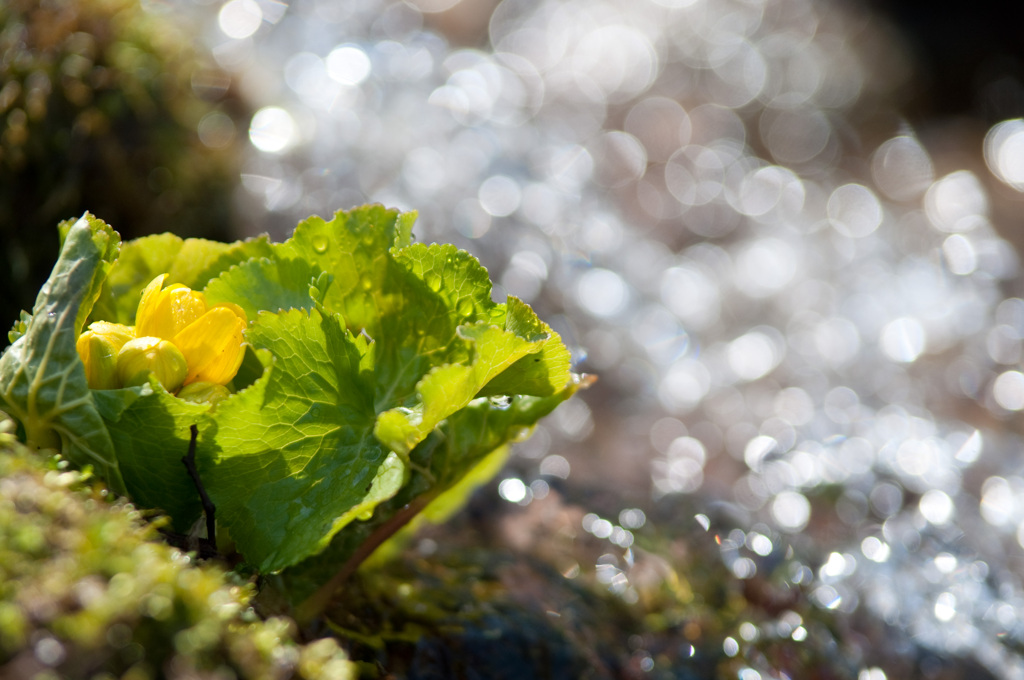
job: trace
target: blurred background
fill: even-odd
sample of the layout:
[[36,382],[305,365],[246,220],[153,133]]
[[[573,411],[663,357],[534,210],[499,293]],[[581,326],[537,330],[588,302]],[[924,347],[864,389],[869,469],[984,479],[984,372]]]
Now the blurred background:
[[[487,519],[506,546],[543,552],[543,536],[567,527],[597,546],[590,562],[575,553],[563,573],[587,572],[627,604],[640,598],[634,543],[646,536],[710,532],[713,552],[697,558],[739,583],[762,579],[807,596],[808,606],[856,623],[844,640],[884,640],[890,648],[848,660],[860,680],[906,677],[1024,678],[1024,462],[1019,411],[1024,410],[1024,305],[1018,249],[1024,245],[1024,7],[984,1],[948,11],[924,2],[792,0],[291,0],[103,0],[14,2],[0,8],[0,173],[8,317],[28,306],[56,251],[55,222],[90,210],[130,238],[157,230],[227,239],[263,233],[284,239],[299,219],[368,202],[419,211],[418,240],[453,242],[480,258],[492,275],[496,301],[511,293],[529,302],[571,345],[578,371],[599,374],[599,381],[545,420],[483,497],[501,512]],[[741,659],[731,678],[783,677],[783,662],[743,651],[763,638],[806,639],[783,606],[725,638],[724,655]]]

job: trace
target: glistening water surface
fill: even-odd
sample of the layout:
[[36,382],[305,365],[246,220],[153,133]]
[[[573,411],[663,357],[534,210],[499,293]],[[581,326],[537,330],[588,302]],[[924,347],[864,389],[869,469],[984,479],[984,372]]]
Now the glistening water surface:
[[[1023,678],[1024,468],[1018,416],[1024,408],[1024,304],[1018,255],[995,228],[993,202],[1013,205],[1024,188],[1024,121],[1003,121],[972,149],[976,163],[934,154],[899,113],[900,94],[914,76],[901,46],[880,21],[827,2],[804,0],[552,0],[361,2],[249,0],[187,4],[205,23],[205,39],[256,111],[247,130],[214,113],[198,125],[202,141],[214,147],[242,134],[251,144],[238,198],[250,231],[283,235],[298,219],[369,201],[420,211],[418,239],[451,241],[480,257],[496,281],[495,299],[511,293],[531,303],[572,345],[579,370],[598,373],[601,380],[543,423],[496,487],[504,501],[525,506],[546,495],[554,481],[617,492],[621,513],[587,513],[579,527],[621,552],[630,548],[650,500],[681,495],[738,529],[721,530],[719,558],[737,579],[752,579],[774,555],[794,550],[789,582],[808,589],[818,608],[865,614],[903,630],[922,647],[973,660],[998,678]],[[636,596],[627,570],[599,563],[609,588],[628,601]],[[782,616],[771,633],[801,640],[807,630]],[[728,656],[759,635],[756,627],[726,640]],[[753,663],[739,672],[744,680],[778,675]],[[885,679],[882,668],[864,666],[861,680]]]

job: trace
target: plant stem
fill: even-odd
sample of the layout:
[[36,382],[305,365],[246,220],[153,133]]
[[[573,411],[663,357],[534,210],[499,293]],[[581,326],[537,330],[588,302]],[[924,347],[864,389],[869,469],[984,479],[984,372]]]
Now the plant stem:
[[190,442],[187,455],[181,459],[199,494],[205,517],[207,531],[206,546],[216,555],[215,518],[215,505],[208,495],[201,481],[195,462],[198,433],[197,424],[191,424],[190,429]]
[[300,628],[305,629],[313,620],[322,615],[334,594],[341,588],[360,566],[376,549],[413,519],[437,494],[424,494],[409,503],[375,530],[358,548],[335,575],[295,609],[294,617]]

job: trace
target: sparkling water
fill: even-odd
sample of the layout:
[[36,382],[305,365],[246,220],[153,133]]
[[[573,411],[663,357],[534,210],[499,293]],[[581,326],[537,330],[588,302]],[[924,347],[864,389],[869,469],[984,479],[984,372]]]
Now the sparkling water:
[[[572,346],[578,370],[600,374],[599,383],[556,411],[518,451],[520,473],[506,473],[497,490],[507,502],[525,504],[547,493],[552,478],[622,490],[624,509],[616,519],[587,514],[582,529],[625,549],[644,522],[643,499],[688,494],[696,504],[724,505],[741,532],[723,541],[722,559],[737,578],[748,579],[779,545],[792,545],[814,568],[792,570],[818,607],[846,612],[861,608],[938,652],[971,657],[997,677],[1023,678],[1024,588],[1017,565],[1024,556],[1024,465],[1017,413],[1024,408],[1024,311],[1017,254],[992,223],[992,200],[1024,190],[1024,121],[1004,121],[990,130],[971,170],[934,155],[899,114],[898,100],[912,73],[884,24],[835,5],[807,0],[503,0],[500,4],[465,0],[197,2],[189,6],[204,23],[207,43],[255,111],[248,129],[235,130],[227,117],[204,119],[198,133],[211,146],[241,134],[250,142],[237,202],[248,232],[284,236],[299,219],[370,201],[419,212],[418,239],[454,242],[481,258],[495,279],[494,299],[515,295],[532,304]],[[616,568],[608,586],[628,598],[628,582]],[[886,674],[870,667],[860,677],[877,680]]]

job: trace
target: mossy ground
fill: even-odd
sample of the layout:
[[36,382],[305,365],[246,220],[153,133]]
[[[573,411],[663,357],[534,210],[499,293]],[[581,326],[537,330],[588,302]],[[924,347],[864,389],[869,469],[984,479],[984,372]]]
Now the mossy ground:
[[4,419],[0,445],[0,680],[113,680],[146,680],[163,678],[347,680],[356,671],[333,638],[299,644],[295,625],[285,617],[261,619],[250,606],[255,587],[236,575],[213,564],[196,565],[193,557],[162,542],[152,524],[144,522],[139,512],[124,501],[108,499],[100,486],[81,473],[64,469],[18,444],[11,433],[11,422]]

